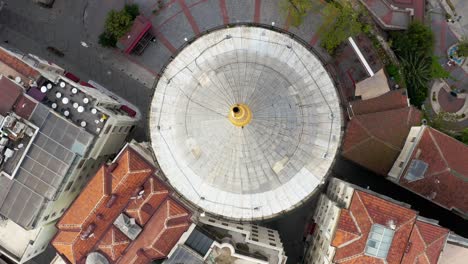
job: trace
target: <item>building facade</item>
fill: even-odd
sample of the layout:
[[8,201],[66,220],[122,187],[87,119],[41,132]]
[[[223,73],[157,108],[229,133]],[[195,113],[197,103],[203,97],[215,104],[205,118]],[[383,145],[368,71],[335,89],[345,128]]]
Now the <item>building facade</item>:
[[403,264],[423,263],[437,264],[449,236],[449,230],[439,226],[436,221],[418,216],[418,212],[410,209],[409,205],[399,202],[353,185],[335,178],[331,178],[326,194],[322,194],[313,217],[316,226],[313,233],[308,239],[304,263],[318,264],[327,263],[374,263]]
[[279,234],[276,230],[274,230],[256,225],[244,223],[235,223],[209,216],[200,216],[197,221],[197,225],[193,224],[186,234],[184,234],[168,256],[165,264],[187,263],[198,264],[234,263],[257,264],[284,264],[287,260]]
[[[0,53],[2,73],[7,74],[0,77],[1,124],[0,155],[0,213],[2,220],[0,231],[0,252],[12,260],[21,263],[41,253],[46,247],[56,230],[54,224],[74,199],[100,164],[119,151],[123,145],[128,134],[138,121],[141,115],[129,103],[101,88],[95,88],[87,82],[78,82],[69,78],[57,65],[46,62],[32,55],[23,55],[1,48]],[[14,242],[10,241],[12,233],[17,238]]]

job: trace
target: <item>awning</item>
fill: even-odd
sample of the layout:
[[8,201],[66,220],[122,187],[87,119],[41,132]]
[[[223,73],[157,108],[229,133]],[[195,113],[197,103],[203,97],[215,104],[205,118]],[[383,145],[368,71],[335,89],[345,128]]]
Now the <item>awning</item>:
[[65,78],[66,77],[71,80],[77,83],[81,80],[75,75],[69,72],[66,72],[65,74]]
[[120,108],[121,110],[125,112],[131,117],[135,117],[137,113],[137,112],[126,105],[122,105]]

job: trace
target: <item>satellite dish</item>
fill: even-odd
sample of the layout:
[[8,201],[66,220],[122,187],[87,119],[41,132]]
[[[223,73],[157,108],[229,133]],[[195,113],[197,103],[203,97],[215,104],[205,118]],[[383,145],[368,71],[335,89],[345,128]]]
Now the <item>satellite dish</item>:
[[104,257],[101,253],[97,252],[92,252],[87,256],[85,264],[109,264],[109,262],[106,257]]

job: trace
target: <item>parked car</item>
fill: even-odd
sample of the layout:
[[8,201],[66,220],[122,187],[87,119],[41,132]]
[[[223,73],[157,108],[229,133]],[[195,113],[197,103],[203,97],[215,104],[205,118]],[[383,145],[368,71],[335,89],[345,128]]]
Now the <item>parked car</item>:
[[51,8],[53,5],[55,0],[32,0],[39,5],[47,8]]

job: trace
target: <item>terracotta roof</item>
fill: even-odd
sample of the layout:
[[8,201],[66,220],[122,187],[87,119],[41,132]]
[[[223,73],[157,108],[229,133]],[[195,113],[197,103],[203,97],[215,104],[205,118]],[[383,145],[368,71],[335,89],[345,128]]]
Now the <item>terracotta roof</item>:
[[40,75],[40,73],[27,64],[22,61],[9,53],[3,49],[0,48],[0,61],[1,61],[21,74],[32,79],[37,79]]
[[446,229],[439,226],[424,222],[418,220],[414,226],[407,246],[406,252],[401,263],[402,264],[415,264],[422,263],[433,264],[437,264],[439,257],[441,253],[444,248],[449,231]]
[[[465,194],[468,189],[468,163],[466,159],[468,156],[468,146],[439,131],[429,127],[425,127],[422,135],[411,156],[411,160],[421,160],[429,165],[422,179],[413,181],[409,181],[402,176],[399,181],[401,185],[415,192],[448,209],[455,209],[468,217],[468,195]],[[408,166],[405,170],[402,175],[407,173]]]
[[352,111],[354,115],[359,115],[379,112],[408,107],[408,101],[407,103],[408,98],[406,94],[406,89],[400,89],[398,90],[394,90],[387,93],[378,97],[366,100],[358,100],[350,102],[350,104],[352,107]]
[[108,259],[115,261],[123,254],[123,252],[128,246],[131,242],[131,240],[117,228],[115,226],[111,226],[109,230],[103,237],[98,244],[97,247],[101,252],[105,254]]
[[118,42],[117,46],[126,53],[130,53],[136,45],[146,32],[150,29],[152,25],[150,20],[149,20],[143,16],[139,15],[135,19],[129,32],[119,39]]
[[[57,224],[59,231],[51,243],[62,256],[72,263],[83,263],[89,253],[97,251],[104,255],[112,263],[148,263],[153,259],[166,257],[169,252],[190,225],[190,211],[170,197],[170,189],[153,175],[155,168],[141,156],[131,147],[127,147],[113,164],[109,166],[102,166]],[[125,213],[130,217],[134,217],[136,222],[142,229],[141,233],[133,241],[112,224],[121,213]],[[92,233],[93,235],[86,238],[85,233]],[[144,191],[140,196],[142,186]]]
[[11,80],[5,76],[0,76],[0,113],[1,115],[5,115],[12,110],[13,106],[22,93],[22,88]]
[[411,127],[420,124],[422,113],[414,107],[406,107],[398,109],[360,115],[355,116],[348,124],[344,140],[342,155],[346,158],[381,175],[386,175],[393,165],[400,152],[404,145],[407,136]]
[[[383,199],[365,192],[356,190],[353,195],[349,208],[342,210],[335,234],[333,238],[332,246],[336,247],[334,259],[334,263],[384,263],[393,264],[400,263],[406,248],[407,241],[410,235],[417,216],[416,212],[412,210]],[[388,227],[391,222],[395,225],[394,231],[395,231],[390,249],[386,258],[386,262],[382,259],[365,255],[365,247],[373,224],[377,224]],[[354,234],[358,229],[358,234],[354,237],[350,239],[340,239],[347,234]],[[343,215],[346,220],[340,219]]]
[[143,253],[144,258],[155,259],[160,259],[166,257],[182,235],[188,228],[190,224],[189,216],[190,217],[189,211],[171,198],[167,198],[163,203],[156,211],[146,224],[146,226],[151,226],[151,228],[145,228],[140,235],[140,239],[135,240],[133,244],[128,248],[125,254],[117,263],[122,264],[132,264],[141,263],[141,253]]

